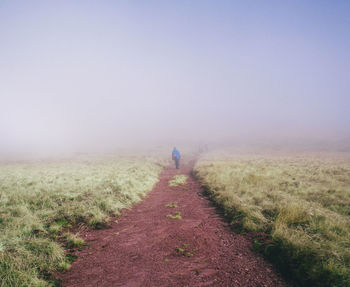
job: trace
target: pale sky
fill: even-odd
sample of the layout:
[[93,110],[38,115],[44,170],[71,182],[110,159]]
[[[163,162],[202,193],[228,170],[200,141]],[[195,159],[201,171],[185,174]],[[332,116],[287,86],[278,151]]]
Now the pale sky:
[[269,138],[273,139],[294,138],[313,139],[350,138],[350,1],[141,1],[32,1],[0,0],[0,149],[6,150],[37,149],[69,149],[76,150],[93,147],[163,142],[205,141],[235,138]]

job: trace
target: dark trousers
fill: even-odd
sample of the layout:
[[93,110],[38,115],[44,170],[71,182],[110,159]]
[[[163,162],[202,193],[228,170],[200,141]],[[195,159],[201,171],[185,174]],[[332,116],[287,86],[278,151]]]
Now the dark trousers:
[[180,160],[179,159],[175,159],[175,163],[176,169],[179,169],[179,162]]

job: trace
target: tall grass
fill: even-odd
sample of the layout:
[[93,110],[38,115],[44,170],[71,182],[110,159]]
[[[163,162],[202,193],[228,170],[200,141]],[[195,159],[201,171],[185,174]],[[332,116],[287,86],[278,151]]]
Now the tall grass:
[[77,224],[81,223],[93,226],[104,221],[112,214],[118,215],[120,210],[140,200],[154,185],[162,168],[153,159],[137,157],[131,160],[121,158],[87,161],[72,161],[44,163],[0,164],[0,271],[1,279],[0,286],[48,286],[53,284],[50,280],[52,272],[69,267],[69,259],[65,255],[62,245],[62,238],[74,246],[84,244],[82,240],[69,233],[69,228]]
[[350,154],[340,154],[336,155],[322,154],[287,155],[283,156],[269,155],[236,155],[228,153],[214,153],[201,157],[194,170],[202,182],[207,188],[216,202],[223,207],[233,226],[243,231],[267,233],[271,238],[260,245],[266,255],[288,271],[293,273],[301,285],[308,286],[350,286]]

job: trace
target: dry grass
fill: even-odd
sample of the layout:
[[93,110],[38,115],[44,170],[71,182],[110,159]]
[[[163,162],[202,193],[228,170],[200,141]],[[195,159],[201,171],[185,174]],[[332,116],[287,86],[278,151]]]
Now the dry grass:
[[223,207],[235,226],[240,226],[241,230],[268,233],[271,237],[272,241],[268,244],[263,245],[264,251],[272,260],[294,272],[300,283],[306,286],[350,286],[350,154],[300,154],[279,156],[273,155],[236,155],[229,153],[209,153],[199,161],[195,168],[197,175],[210,192],[214,200]]
[[170,214],[165,217],[170,218],[176,220],[180,220],[182,219],[181,212],[177,211],[174,215]]
[[165,207],[170,208],[177,208],[178,207],[178,203],[176,202],[171,202],[167,204],[166,203]]
[[186,184],[187,178],[187,176],[185,175],[175,175],[172,180],[169,181],[169,186],[177,186]]
[[0,165],[0,264],[1,286],[48,286],[53,284],[50,274],[57,270],[69,268],[69,262],[61,245],[59,238],[64,238],[70,246],[78,246],[83,244],[83,240],[70,233],[64,233],[77,223],[94,225],[106,220],[111,214],[118,214],[120,210],[140,200],[154,185],[162,168],[155,160],[138,156],[132,159],[118,158],[99,160],[74,161],[43,163],[9,164]]

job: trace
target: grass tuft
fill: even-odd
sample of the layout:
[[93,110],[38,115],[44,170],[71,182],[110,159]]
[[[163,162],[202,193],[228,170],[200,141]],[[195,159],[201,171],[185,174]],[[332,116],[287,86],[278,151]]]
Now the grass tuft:
[[172,180],[169,181],[169,186],[177,186],[186,184],[187,178],[187,176],[185,175],[175,175]]
[[69,233],[64,233],[63,235],[67,242],[67,247],[69,248],[73,248],[81,246],[84,244],[84,240],[76,235]]
[[[186,250],[186,246],[187,248],[189,244],[183,244],[183,247],[185,248],[177,247],[176,246],[175,251],[180,254],[186,257],[192,257],[196,254],[190,252]],[[197,248],[196,250],[198,250]]]
[[71,264],[67,262],[63,262],[59,264],[58,270],[62,272],[62,271],[66,271],[70,269],[71,268]]
[[175,208],[179,205],[178,204],[177,202],[171,202],[165,205],[167,206],[164,207],[171,208]]
[[179,253],[183,253],[186,251],[182,248],[178,247],[177,249],[176,247],[176,251]]
[[167,218],[170,218],[176,220],[181,220],[182,218],[181,213],[179,212],[175,212],[175,214],[173,215],[169,214],[168,216],[167,214]]

